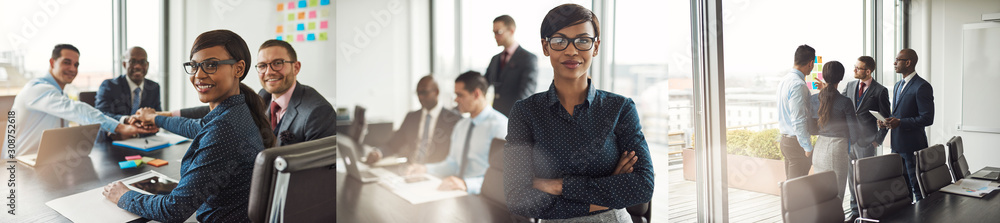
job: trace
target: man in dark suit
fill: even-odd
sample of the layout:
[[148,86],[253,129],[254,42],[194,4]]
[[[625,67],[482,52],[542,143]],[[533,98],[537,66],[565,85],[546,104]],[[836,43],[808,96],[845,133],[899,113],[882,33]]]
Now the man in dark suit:
[[503,15],[496,18],[493,23],[493,30],[495,37],[498,46],[503,46],[504,50],[493,57],[485,73],[485,77],[490,85],[494,87],[494,91],[493,108],[500,112],[505,116],[509,115],[510,110],[516,101],[526,98],[534,93],[538,74],[537,63],[537,57],[523,48],[514,40],[513,36],[516,26],[514,20],[508,15]]
[[[847,85],[842,94],[852,100],[855,104],[857,119],[861,126],[861,137],[857,142],[853,142],[849,150],[849,157],[852,161],[862,158],[874,156],[877,148],[883,141],[889,129],[879,128],[878,121],[869,111],[877,111],[884,117],[889,117],[891,113],[888,90],[883,86],[873,79],[873,73],[876,68],[876,64],[873,58],[869,56],[861,56],[856,63],[854,69],[854,77],[858,80],[850,81]],[[852,221],[859,216],[854,190],[849,190],[851,195],[851,204],[852,212],[848,219]],[[849,170],[848,175],[848,185],[854,185],[853,176],[853,165],[848,165]]]
[[418,80],[416,93],[421,104],[421,109],[408,113],[400,127],[393,135],[382,149],[375,149],[369,153],[367,162],[373,163],[379,160],[385,155],[391,155],[395,154],[401,157],[407,157],[409,163],[434,163],[443,161],[450,151],[451,137],[454,126],[462,117],[452,109],[444,109],[438,101],[439,90],[438,85],[430,74]]
[[903,75],[903,79],[895,84],[892,117],[887,118],[885,122],[880,121],[879,125],[891,129],[891,146],[894,153],[898,153],[903,159],[906,171],[906,177],[911,191],[917,201],[922,199],[917,183],[915,169],[915,152],[928,147],[928,141],[924,128],[933,124],[934,112],[933,92],[931,84],[916,74],[915,69],[918,59],[916,52],[911,49],[903,49],[897,56],[894,63],[895,71]]
[[[283,146],[322,138],[335,135],[335,120],[336,114],[331,104],[313,88],[295,81],[301,66],[294,49],[288,42],[272,39],[264,42],[259,49],[257,59],[256,69],[263,88],[258,93],[268,106],[266,113],[269,114],[272,127],[277,138],[276,146]],[[188,108],[172,113],[157,113],[161,115],[177,115],[190,118],[201,118],[210,111],[207,106]]]
[[[149,107],[157,110],[161,110],[160,92],[158,83],[145,78],[149,65],[146,52],[143,48],[136,46],[128,50],[122,58],[128,61],[123,61],[122,64],[126,70],[125,75],[103,81],[98,90],[95,100],[95,107],[106,115],[115,119],[123,123],[140,108]],[[113,138],[120,139],[129,138],[133,136],[126,136],[112,135]]]

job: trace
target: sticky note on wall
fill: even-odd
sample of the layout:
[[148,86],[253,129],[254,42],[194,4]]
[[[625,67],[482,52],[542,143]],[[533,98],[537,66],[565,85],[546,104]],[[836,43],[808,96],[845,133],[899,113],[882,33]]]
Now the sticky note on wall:
[[308,30],[312,30],[316,29],[316,23],[314,22],[309,22],[308,25]]
[[298,15],[298,19],[303,20],[301,19],[305,19],[305,12],[299,12]]
[[325,21],[320,21],[320,23],[319,28],[322,29],[327,29],[328,27],[328,21],[323,20]]
[[284,7],[285,4],[281,3],[283,4],[277,4],[277,8],[276,10],[280,12],[281,11],[283,11]]
[[310,41],[315,41],[316,39],[316,37],[314,33],[310,33],[309,35],[308,33],[307,40]]
[[327,39],[327,33],[325,32],[321,32],[320,34],[319,32],[318,39],[320,41],[326,41]]
[[298,23],[297,26],[296,30],[299,31],[304,31],[305,29],[305,24],[303,23]]
[[287,9],[295,9],[296,4],[294,3],[296,2],[288,2],[287,7]]
[[297,41],[302,42],[300,41],[305,41],[305,37],[304,34],[298,34],[296,40]]
[[309,11],[308,16],[308,18],[313,19],[317,17],[317,14],[315,10],[311,10],[313,11]]

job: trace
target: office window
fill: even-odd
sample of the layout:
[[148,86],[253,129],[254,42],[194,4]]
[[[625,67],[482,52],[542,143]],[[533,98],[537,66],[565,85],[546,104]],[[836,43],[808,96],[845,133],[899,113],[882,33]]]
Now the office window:
[[[163,77],[162,73],[168,64],[163,64],[167,61],[161,58],[162,53],[161,42],[164,41],[162,29],[162,3],[159,1],[128,1],[126,5],[127,14],[126,33],[126,50],[134,46],[138,46],[144,48],[147,53],[147,59],[149,63],[146,78],[158,82],[162,88],[163,82]],[[124,52],[118,52],[116,59],[120,59]],[[118,61],[116,68],[125,70]],[[126,62],[129,58],[123,58]],[[161,92],[162,95],[166,92]]]
[[48,75],[51,52],[55,45],[65,43],[75,45],[80,51],[80,65],[74,82],[66,87],[65,92],[73,98],[81,91],[96,91],[102,80],[112,77],[113,53],[109,49],[112,44],[112,22],[112,1],[81,2],[73,1],[51,1],[39,2],[23,1],[15,3],[4,3],[0,19],[5,21],[0,27],[4,36],[4,41],[0,41],[0,95],[13,95],[18,93],[26,82],[31,79]]

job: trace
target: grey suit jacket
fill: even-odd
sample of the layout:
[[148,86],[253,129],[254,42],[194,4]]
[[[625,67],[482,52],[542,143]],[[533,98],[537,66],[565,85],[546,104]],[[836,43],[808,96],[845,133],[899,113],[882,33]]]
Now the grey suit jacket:
[[869,145],[873,142],[877,142],[881,145],[889,129],[878,128],[877,120],[869,111],[874,110],[884,117],[889,117],[891,114],[888,90],[882,85],[873,79],[870,86],[867,87],[859,102],[857,95],[859,80],[855,80],[847,83],[846,87],[842,93],[843,95],[849,97],[854,104],[858,121],[861,126],[861,131],[862,135],[857,144],[862,145]]
[[536,56],[519,46],[511,56],[509,60],[501,70],[500,63],[501,54],[498,54],[493,57],[484,76],[489,84],[494,87],[494,95],[493,108],[500,112],[505,116],[509,116],[509,112],[513,106],[514,102],[528,97],[535,93],[538,72]]

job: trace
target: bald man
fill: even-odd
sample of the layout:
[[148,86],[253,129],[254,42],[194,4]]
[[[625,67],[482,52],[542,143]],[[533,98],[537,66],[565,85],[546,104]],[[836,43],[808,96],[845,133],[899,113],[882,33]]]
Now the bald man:
[[891,137],[890,146],[893,152],[899,154],[903,159],[906,172],[906,177],[911,191],[916,201],[923,199],[918,187],[915,164],[916,160],[914,153],[928,147],[928,141],[924,128],[933,124],[935,107],[934,106],[933,90],[930,84],[916,73],[915,69],[918,59],[916,52],[911,49],[902,49],[894,61],[894,72],[902,74],[902,79],[893,86],[892,116],[887,118],[885,122],[879,121],[879,125],[890,129]]
[[421,105],[421,109],[408,113],[400,127],[389,140],[383,148],[369,152],[367,162],[373,163],[388,155],[397,155],[401,157],[407,157],[409,163],[434,163],[443,161],[448,154],[451,141],[452,131],[455,125],[462,117],[452,109],[446,109],[438,102],[439,90],[438,85],[431,75],[426,75],[418,81],[416,92]]
[[[127,73],[115,78],[105,80],[100,86],[96,96],[95,107],[106,115],[122,122],[140,108],[149,107],[158,111],[162,110],[161,107],[159,84],[151,80],[145,78],[148,72],[149,64],[147,57],[147,52],[141,47],[135,46],[126,51],[123,55],[123,60],[122,64]],[[120,136],[120,138],[126,138],[130,136]]]

